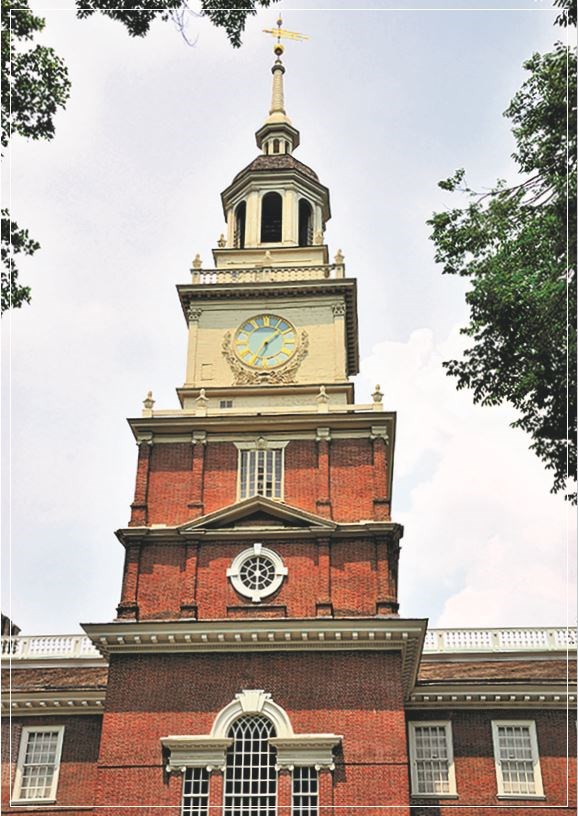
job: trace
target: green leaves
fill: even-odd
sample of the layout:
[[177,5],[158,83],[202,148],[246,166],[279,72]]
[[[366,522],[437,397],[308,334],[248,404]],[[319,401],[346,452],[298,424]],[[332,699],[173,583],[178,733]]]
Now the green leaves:
[[3,265],[1,275],[1,312],[9,308],[20,308],[22,304],[30,302],[30,288],[19,285],[17,268],[14,259],[14,255],[20,253],[31,255],[41,246],[29,236],[27,229],[20,229],[16,223],[11,221],[8,209],[1,209],[1,260]]
[[551,54],[535,55],[524,65],[530,75],[504,114],[513,121],[516,150],[513,156],[526,181],[510,187],[500,180],[489,193],[479,194],[467,187],[462,169],[438,186],[468,197],[463,206],[433,215],[429,222],[437,262],[442,265],[442,272],[469,278],[471,286],[465,297],[470,309],[470,322],[461,332],[473,340],[461,359],[444,362],[449,375],[456,378],[458,389],[471,388],[474,401],[485,406],[507,402],[519,411],[519,419],[512,424],[530,434],[531,448],[553,472],[553,492],[568,490],[567,497],[575,501],[576,493],[568,489],[568,479],[576,479],[576,333],[574,325],[576,310],[576,240],[574,230],[567,229],[568,219],[574,224],[576,208],[576,131],[574,103],[576,96],[576,54],[559,44]]
[[[33,139],[51,139],[54,134],[54,117],[59,107],[64,107],[69,95],[70,89],[66,66],[51,48],[39,45],[28,47],[37,32],[44,28],[44,20],[34,15],[25,2],[2,0],[1,65],[2,147],[7,147],[12,136],[16,134]],[[32,254],[39,248],[39,244],[30,238],[27,230],[18,228],[17,223],[11,222],[8,210],[2,210],[1,250],[2,274],[1,309],[18,308],[24,303],[30,303],[30,288],[18,284],[18,270],[13,256],[19,253]]]
[[[186,0],[141,0],[137,2],[127,2],[127,0],[77,0],[77,16],[82,19],[99,12],[108,17],[123,23],[131,36],[147,36],[152,23],[157,19],[163,21],[172,20],[183,31],[183,12],[193,13],[188,7]],[[268,8],[273,0],[236,0],[235,4],[227,0],[200,0],[201,11],[195,16],[207,17],[216,26],[224,29],[231,44],[239,48],[248,16],[255,15],[257,7]]]

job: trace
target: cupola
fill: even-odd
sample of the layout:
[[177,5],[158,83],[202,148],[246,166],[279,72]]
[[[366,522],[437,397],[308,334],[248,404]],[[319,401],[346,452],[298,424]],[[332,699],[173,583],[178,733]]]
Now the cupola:
[[217,267],[249,267],[263,264],[270,266],[300,264],[305,266],[328,264],[328,255],[324,240],[325,225],[331,216],[328,188],[321,184],[316,173],[292,155],[300,142],[300,132],[293,126],[285,110],[284,91],[285,68],[282,62],[283,46],[278,41],[274,47],[275,61],[271,69],[273,75],[271,104],[268,117],[256,133],[256,142],[262,153],[239,172],[221,195],[224,213],[227,224],[226,237],[213,252]]

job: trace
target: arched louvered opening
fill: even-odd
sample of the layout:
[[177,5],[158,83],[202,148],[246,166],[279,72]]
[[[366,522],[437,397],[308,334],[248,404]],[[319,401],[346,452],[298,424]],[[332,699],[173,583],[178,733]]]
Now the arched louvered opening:
[[262,202],[261,219],[261,243],[265,243],[280,242],[282,238],[282,198],[280,194],[276,192],[269,192],[263,196]]
[[268,718],[259,714],[242,716],[233,723],[227,735],[235,741],[227,751],[224,788],[224,816],[276,816],[277,773],[275,767],[275,750],[269,744],[269,738],[275,735],[275,728]]
[[299,242],[299,246],[309,246],[313,244],[313,215],[312,208],[309,202],[303,198],[299,200],[299,231],[298,236]]
[[242,201],[237,207],[235,211],[234,247],[243,249],[245,246],[245,236],[246,214],[246,202]]
[[274,139],[273,142],[273,153],[277,154],[278,153],[280,152],[280,144],[279,139]]

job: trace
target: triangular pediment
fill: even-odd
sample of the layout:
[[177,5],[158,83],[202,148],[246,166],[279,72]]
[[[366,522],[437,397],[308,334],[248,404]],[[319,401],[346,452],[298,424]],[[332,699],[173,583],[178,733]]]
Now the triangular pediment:
[[331,530],[335,529],[336,524],[331,520],[285,503],[259,496],[255,496],[245,500],[229,505],[214,512],[200,517],[179,527],[180,532],[185,533],[190,531],[244,528],[275,529],[306,528],[310,529]]

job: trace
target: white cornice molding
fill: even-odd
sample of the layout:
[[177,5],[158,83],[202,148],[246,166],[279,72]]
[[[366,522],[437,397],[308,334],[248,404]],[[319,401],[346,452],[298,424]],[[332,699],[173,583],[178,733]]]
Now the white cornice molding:
[[103,715],[106,690],[86,691],[68,689],[55,691],[14,691],[8,690],[4,693],[1,705],[2,715],[23,716],[49,715],[60,716],[96,714]]
[[454,682],[417,686],[412,690],[406,703],[406,709],[453,708],[537,708],[560,709],[574,708],[576,704],[576,685],[568,687],[566,683],[549,681],[530,683],[494,682],[471,682],[466,683]]
[[277,749],[276,765],[278,770],[283,769],[291,770],[295,767],[314,766],[319,770],[323,768],[335,770],[333,751],[343,740],[342,735],[326,734],[298,734],[291,737],[275,737],[269,739],[269,743]]
[[161,744],[169,753],[168,762],[166,768],[167,772],[182,772],[188,767],[205,767],[209,772],[215,770],[223,770],[226,763],[226,750],[234,741],[228,738],[213,737],[210,735],[186,736],[175,735],[161,738]]
[[105,624],[84,624],[83,628],[104,657],[114,653],[216,653],[290,651],[306,652],[333,651],[401,651],[403,688],[407,694],[414,687],[427,621],[422,619],[373,618],[369,619],[294,619],[203,621],[147,621],[143,622],[121,621]]

